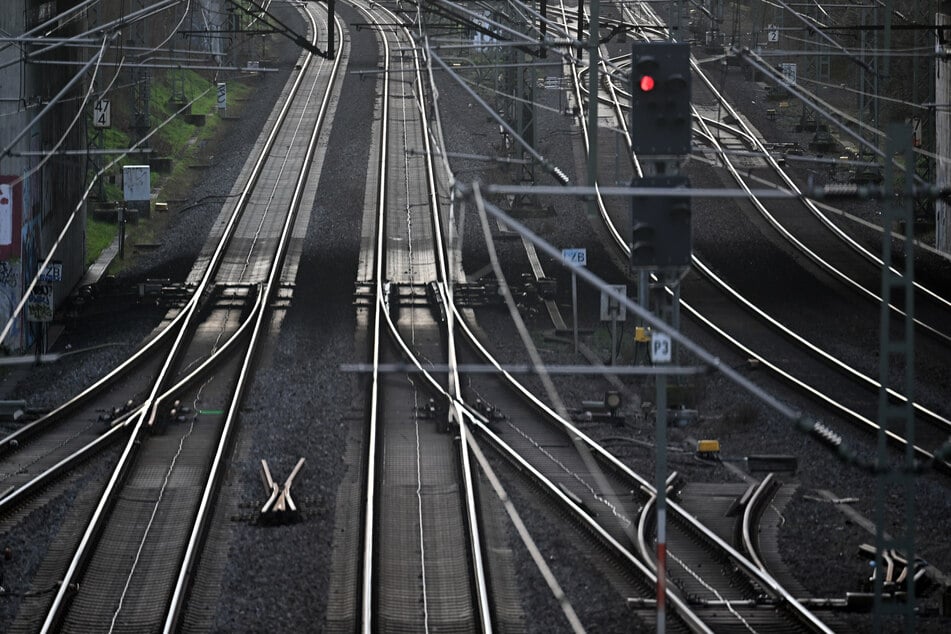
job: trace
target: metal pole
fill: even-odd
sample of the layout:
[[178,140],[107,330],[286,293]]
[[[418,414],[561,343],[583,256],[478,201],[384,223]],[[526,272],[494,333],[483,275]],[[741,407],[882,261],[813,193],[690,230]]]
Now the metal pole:
[[649,272],[645,270],[639,271],[638,288],[638,304],[646,310],[649,310],[649,280],[650,282]]
[[[892,252],[890,233],[897,228],[904,233],[908,245],[913,238],[912,177],[914,161],[910,127],[894,123],[888,126],[887,156],[902,155],[904,171],[904,196],[900,204],[894,196],[897,192],[896,182],[899,176],[890,160],[885,162],[885,187],[890,199],[884,210],[884,232],[882,251],[882,300],[880,310],[880,335],[878,420],[880,427],[878,438],[878,464],[884,466],[890,464],[885,431],[903,426],[907,440],[904,471],[877,473],[875,575],[872,631],[878,632],[886,630],[887,615],[903,615],[905,632],[915,632],[915,564],[914,549],[915,519],[914,434],[915,417],[912,408],[915,371],[914,335],[914,260],[908,252],[896,257]],[[899,550],[907,560],[905,601],[899,604],[889,601],[884,586],[883,552],[892,549]],[[888,511],[898,504],[891,497],[897,494],[904,502],[904,527],[896,523],[897,535],[886,535],[886,524],[889,519]],[[905,316],[894,325],[887,298],[903,296]],[[901,403],[891,403],[887,389],[892,384],[908,399]]]
[[583,41],[584,14],[584,4],[583,0],[579,0],[578,5],[577,22],[577,26],[578,40]]
[[118,254],[120,259],[124,259],[125,224],[124,211],[124,207],[120,206],[118,209],[118,228],[119,232],[118,241]]
[[656,406],[657,410],[655,438],[656,446],[655,474],[657,526],[657,634],[664,634],[665,630],[666,567],[666,483],[667,461],[667,432],[666,411],[667,407],[666,380],[666,375],[660,373],[656,379]]
[[615,310],[612,310],[611,315],[611,339],[610,362],[611,366],[615,365],[615,361],[617,341],[617,315]]
[[579,344],[578,339],[578,319],[577,296],[577,276],[573,271],[572,276],[572,299],[573,321],[574,352],[578,353]]
[[[589,87],[588,110],[589,148],[588,156],[587,175],[588,185],[593,188],[597,183],[598,137],[599,59],[599,0],[590,0],[590,18],[588,42],[589,56]],[[588,213],[592,215],[597,214],[597,204],[594,196],[589,200]]]
[[[670,283],[674,293],[672,309],[671,322],[674,330],[680,331],[680,314],[681,292],[681,286],[679,280],[675,279]],[[672,342],[673,350],[673,363],[679,366],[680,360],[679,347],[676,342]]]

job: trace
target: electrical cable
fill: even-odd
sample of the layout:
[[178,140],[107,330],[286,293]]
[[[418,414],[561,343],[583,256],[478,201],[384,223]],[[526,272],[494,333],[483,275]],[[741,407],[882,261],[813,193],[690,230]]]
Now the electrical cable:
[[[9,334],[16,320],[21,314],[33,291],[36,287],[40,279],[39,274],[49,265],[60,246],[64,242],[73,223],[79,216],[81,210],[98,179],[127,156],[129,152],[124,152],[102,167],[94,176],[74,208],[68,217],[45,259],[39,265],[37,274],[26,287],[20,300],[10,314],[0,334],[0,342],[4,341]],[[132,146],[129,150],[133,150],[142,145],[161,129],[183,113],[189,110],[192,105],[211,91],[211,86],[172,114]]]
[[[98,63],[102,56],[105,50],[105,45],[100,52],[94,55],[79,72],[74,75],[64,86],[30,122],[27,126],[22,129],[8,144],[0,153],[0,162],[11,153],[12,148],[47,114],[54,108],[62,97],[68,93],[77,82],[81,79],[91,66]],[[119,35],[118,31],[107,36],[106,40],[115,40]]]
[[[99,37],[104,33],[113,32],[117,34],[126,26],[133,24],[180,3],[185,0],[160,0],[160,2],[135,12],[73,36],[73,40],[86,38],[94,36]],[[35,57],[40,57],[65,45],[64,41],[52,43],[48,46],[30,52],[22,57],[0,65],[0,70],[16,64],[21,64]]]
[[[38,164],[12,182],[10,186],[14,186],[26,180],[41,169],[58,150],[66,140],[69,134],[83,115],[85,106],[94,90],[94,81],[99,72],[101,60],[105,52],[108,42],[108,35],[103,40],[102,48],[98,56],[98,60],[89,82],[89,87],[82,98],[82,102],[77,110],[75,115],[52,149],[44,154]],[[111,82],[114,82],[119,73],[118,69]]]

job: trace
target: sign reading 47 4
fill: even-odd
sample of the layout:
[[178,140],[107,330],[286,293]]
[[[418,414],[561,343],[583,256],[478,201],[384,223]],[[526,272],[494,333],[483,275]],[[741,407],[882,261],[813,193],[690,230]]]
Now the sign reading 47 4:
[[100,99],[94,104],[93,122],[93,126],[97,128],[107,128],[111,127],[111,101],[107,99]]

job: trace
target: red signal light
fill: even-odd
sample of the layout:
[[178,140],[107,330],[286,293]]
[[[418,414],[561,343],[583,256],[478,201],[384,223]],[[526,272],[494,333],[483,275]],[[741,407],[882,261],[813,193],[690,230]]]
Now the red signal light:
[[642,92],[649,92],[653,90],[655,86],[655,82],[654,78],[650,75],[643,75],[640,80],[639,85]]

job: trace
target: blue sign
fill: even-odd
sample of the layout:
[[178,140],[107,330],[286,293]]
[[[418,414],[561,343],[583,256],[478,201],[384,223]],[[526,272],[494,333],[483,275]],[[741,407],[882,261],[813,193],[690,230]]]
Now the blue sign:
[[44,270],[39,275],[39,281],[46,282],[61,282],[63,278],[63,267],[62,262],[50,262]]
[[562,249],[562,257],[566,262],[580,266],[586,266],[587,260],[585,248],[574,248],[570,249]]

